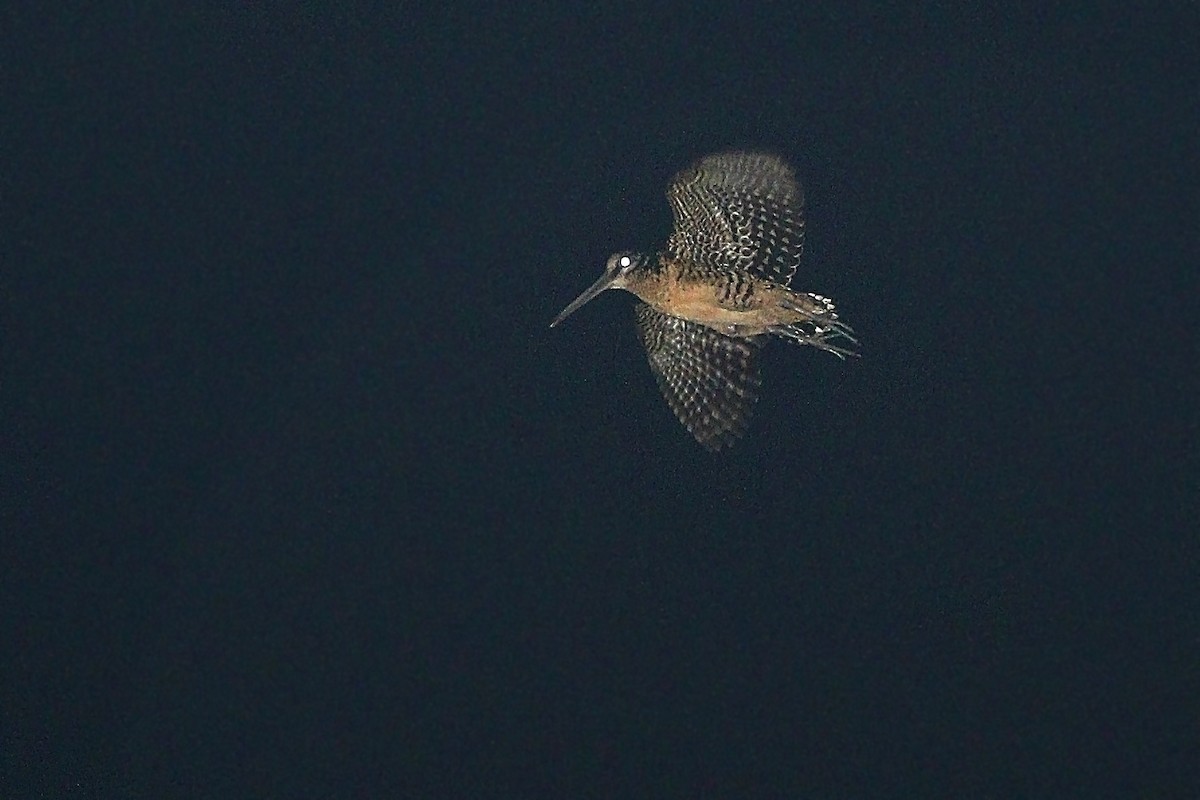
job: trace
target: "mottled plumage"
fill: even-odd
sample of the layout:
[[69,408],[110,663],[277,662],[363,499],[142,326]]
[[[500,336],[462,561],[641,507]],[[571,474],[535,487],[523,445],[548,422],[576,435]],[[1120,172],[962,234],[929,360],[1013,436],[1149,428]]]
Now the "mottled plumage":
[[745,432],[761,381],[756,356],[762,342],[762,337],[738,338],[723,335],[706,326],[661,313],[644,303],[637,303],[638,328],[653,373],[664,396],[675,415],[700,444],[714,451],[731,443]]
[[776,157],[764,154],[735,152],[709,156],[675,175],[667,193],[676,224],[667,244],[667,252],[674,258],[693,266],[697,273],[711,272],[716,276],[735,276],[740,273],[756,276],[780,286],[788,286],[798,267],[804,244],[804,197],[790,167]]
[[833,303],[819,294],[794,292],[789,287],[797,269],[804,245],[803,194],[789,166],[773,155],[733,152],[707,156],[675,176],[667,192],[675,224],[664,251],[654,258],[629,251],[611,255],[603,275],[554,319],[552,327],[607,288],[624,288],[638,296],[637,324],[653,372],[672,411],[700,444],[715,451],[735,441],[746,429],[760,382],[756,356],[768,334],[816,347],[843,357],[854,354],[835,341],[856,342],[849,327],[840,322]]

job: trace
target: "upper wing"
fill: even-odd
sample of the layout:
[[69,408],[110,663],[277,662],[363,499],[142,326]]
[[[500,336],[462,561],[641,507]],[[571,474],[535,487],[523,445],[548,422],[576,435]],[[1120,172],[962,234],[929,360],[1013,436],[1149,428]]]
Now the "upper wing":
[[702,267],[718,270],[734,269],[745,271],[785,287],[790,283],[802,256],[804,239],[803,194],[790,167],[772,154],[731,152],[707,156],[676,175],[667,192],[676,224],[668,243],[668,251],[675,257]]
[[638,302],[637,307],[638,328],[653,372],[664,396],[675,415],[701,445],[714,451],[730,444],[745,433],[760,384],[760,375],[756,357],[761,345],[760,338],[738,338],[725,336],[705,326],[660,313],[645,303]]

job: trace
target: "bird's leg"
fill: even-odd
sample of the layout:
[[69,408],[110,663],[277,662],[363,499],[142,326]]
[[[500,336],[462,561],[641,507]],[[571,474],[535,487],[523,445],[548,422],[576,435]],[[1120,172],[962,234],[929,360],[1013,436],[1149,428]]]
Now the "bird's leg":
[[852,344],[858,344],[850,327],[837,319],[833,302],[819,295],[790,293],[779,301],[783,308],[800,316],[800,320],[772,327],[769,332],[800,344],[810,345],[833,354],[841,358],[857,355],[853,350],[833,344],[831,340],[843,339]]

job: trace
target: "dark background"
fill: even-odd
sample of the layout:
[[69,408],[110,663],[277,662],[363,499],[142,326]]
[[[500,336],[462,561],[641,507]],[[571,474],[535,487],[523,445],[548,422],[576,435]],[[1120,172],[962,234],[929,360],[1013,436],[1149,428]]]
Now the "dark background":
[[[206,4],[153,13],[139,3],[107,3],[102,10],[16,3],[4,11],[0,135],[0,402],[2,406],[0,797],[943,797],[1200,796],[1200,592],[1195,325],[1197,67],[1194,13],[965,11],[959,4],[797,10],[796,5],[422,10],[410,6]],[[596,277],[613,249],[661,247],[670,226],[665,183],[693,158],[732,146],[771,149],[794,163],[808,195],[808,247],[796,287],[832,296],[862,339],[863,358],[845,364],[812,349],[773,344],[764,355],[764,390],[749,437],[727,454],[711,457],[688,438],[660,398],[636,338],[629,295],[607,293],[553,332],[548,320]]]

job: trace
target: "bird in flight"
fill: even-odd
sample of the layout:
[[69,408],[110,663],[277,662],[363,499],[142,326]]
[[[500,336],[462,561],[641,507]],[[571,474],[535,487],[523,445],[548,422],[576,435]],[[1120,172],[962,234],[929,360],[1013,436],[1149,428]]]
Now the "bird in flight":
[[640,298],[635,308],[638,330],[659,388],[678,420],[702,446],[714,452],[733,443],[746,431],[761,381],[757,355],[766,339],[773,336],[820,349],[842,358],[855,355],[853,330],[839,320],[833,301],[818,294],[797,292],[789,288],[804,249],[803,193],[790,166],[771,153],[727,152],[706,156],[674,176],[667,192],[675,223],[664,250],[654,256],[631,251],[613,253],[599,279],[562,310],[550,324],[553,328],[607,288],[625,289]]

